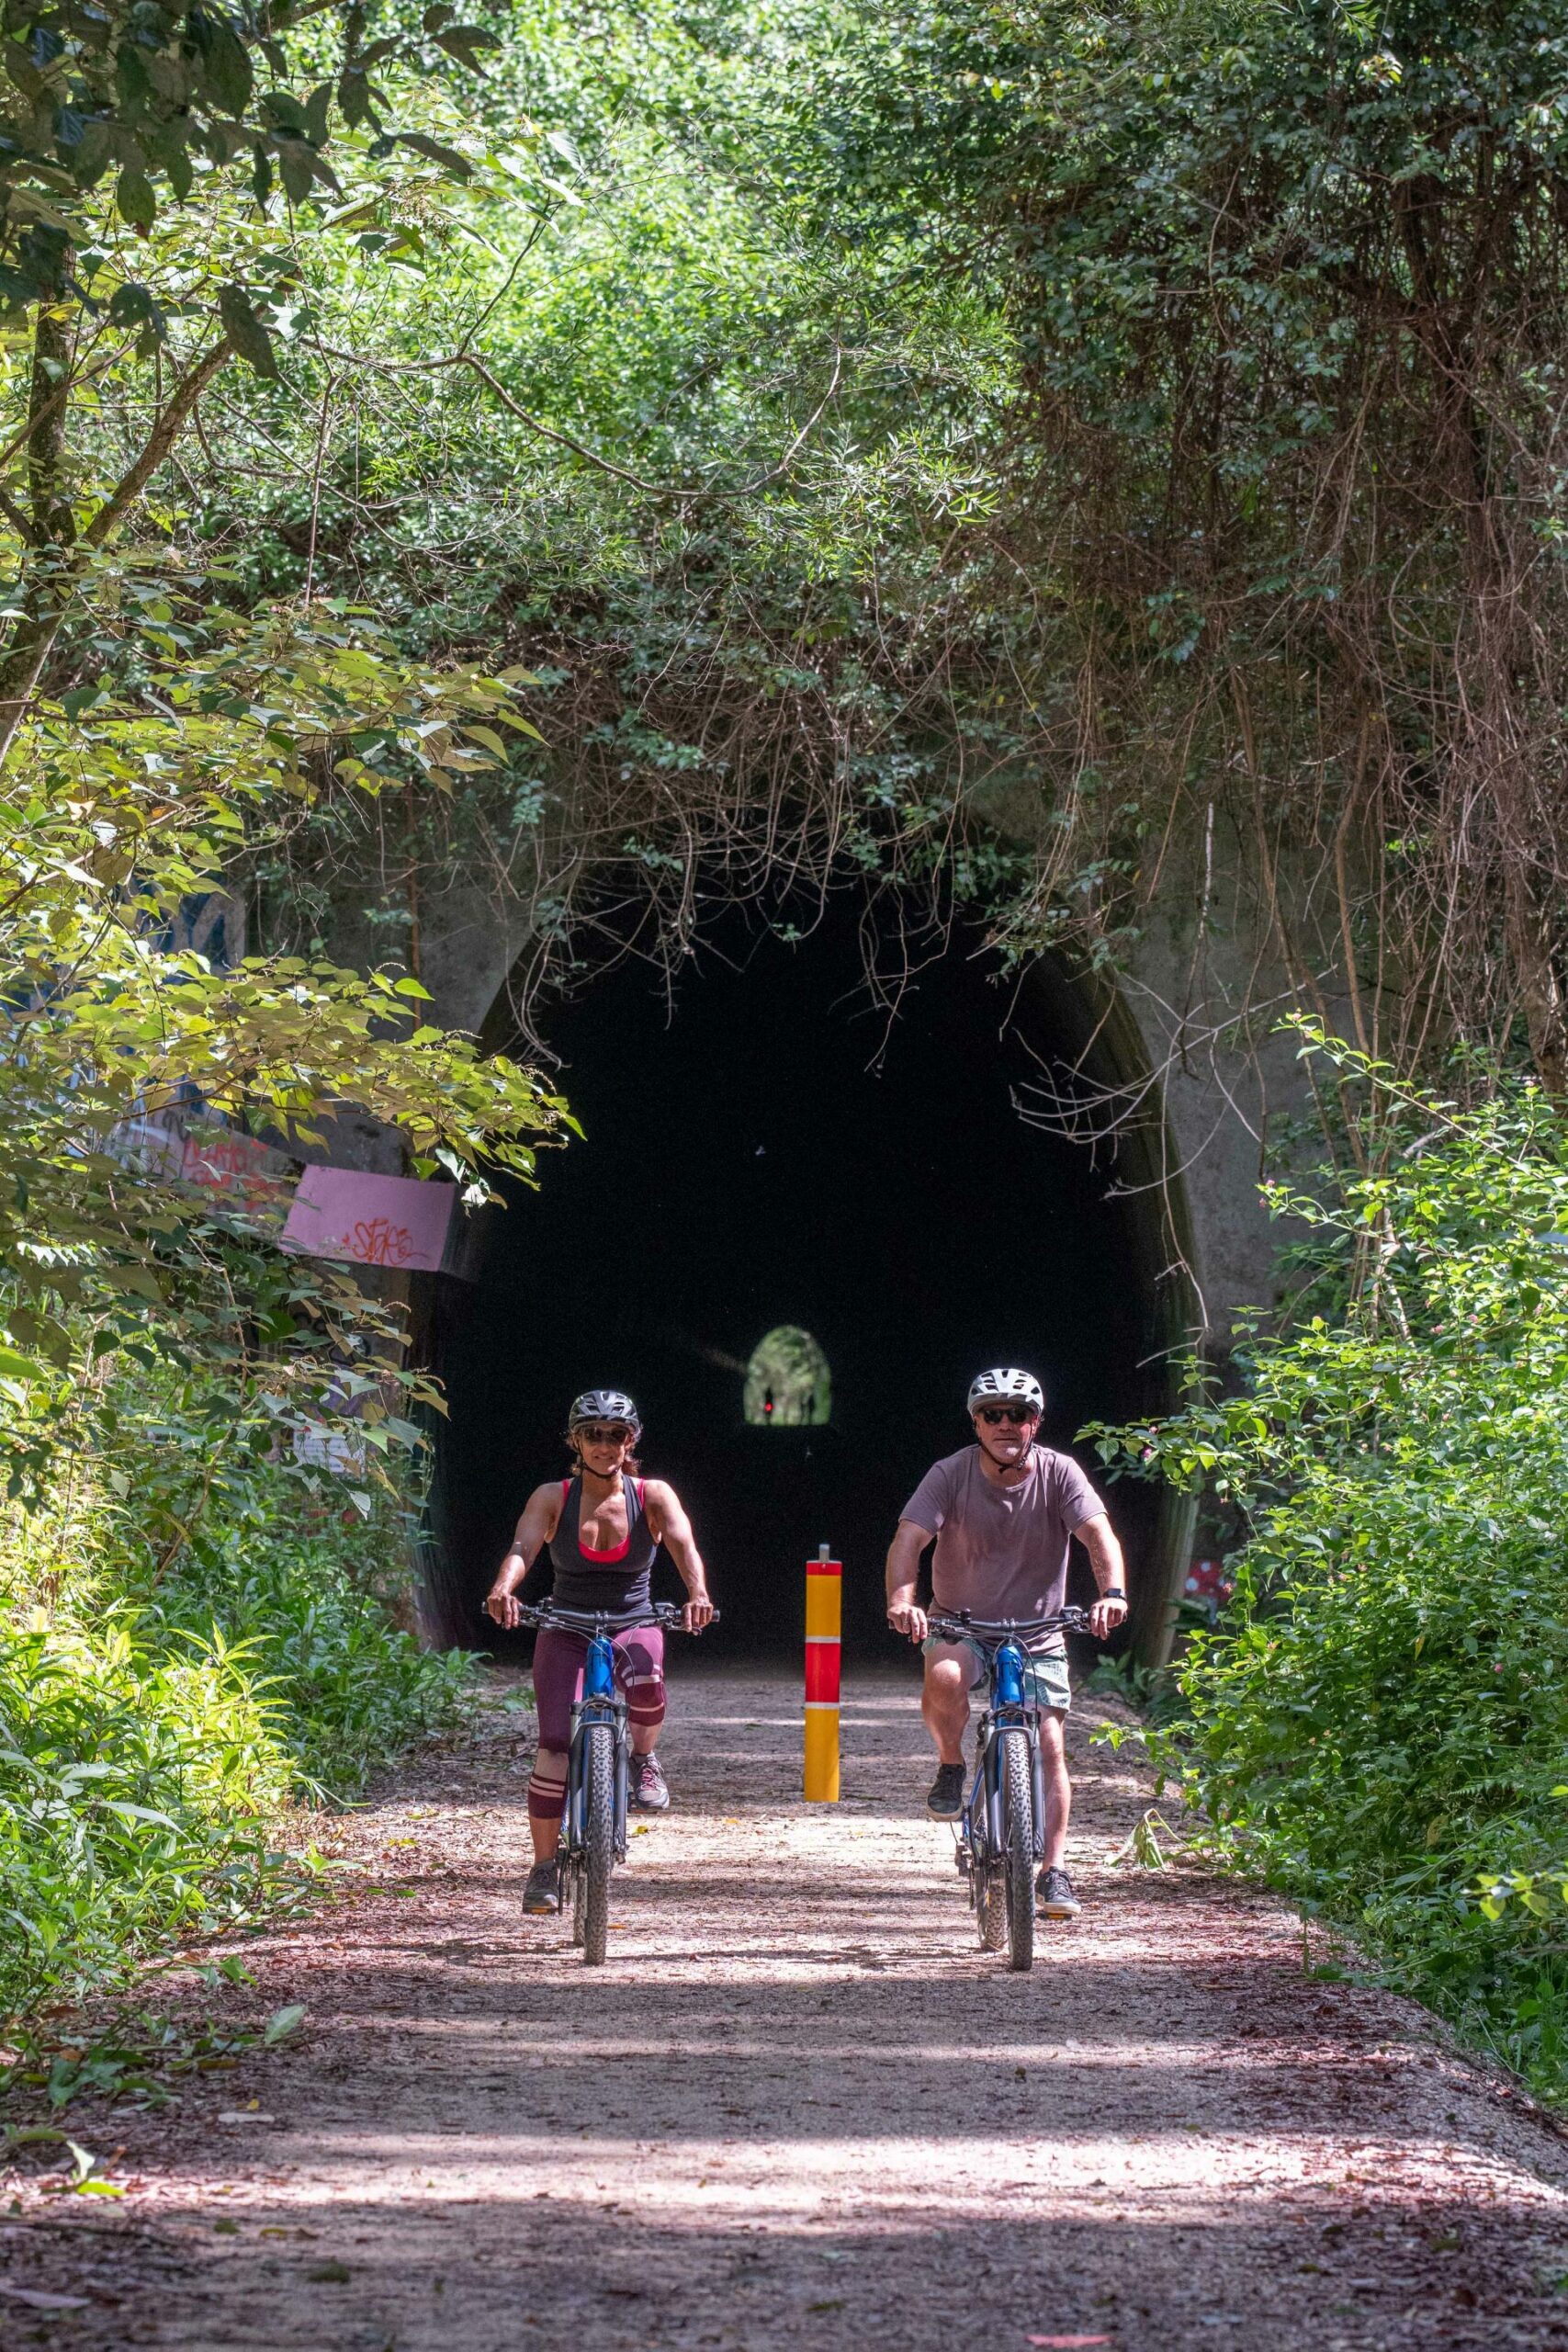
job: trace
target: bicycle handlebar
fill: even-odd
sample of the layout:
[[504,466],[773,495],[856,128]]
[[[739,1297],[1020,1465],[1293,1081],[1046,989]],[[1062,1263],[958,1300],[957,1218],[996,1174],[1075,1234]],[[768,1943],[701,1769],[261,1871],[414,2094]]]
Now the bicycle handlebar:
[[[591,1636],[639,1627],[657,1626],[664,1630],[683,1630],[683,1606],[662,1601],[627,1612],[588,1611],[559,1608],[547,1601],[538,1604],[517,1604],[518,1621],[542,1630],[553,1628]],[[708,1623],[718,1623],[719,1612],[716,1610]]]
[[987,1620],[976,1618],[969,1611],[927,1611],[928,1629],[976,1642],[982,1646],[998,1647],[1013,1636],[1038,1637],[1057,1632],[1080,1630],[1088,1622],[1088,1611],[1073,1604],[1051,1615],[1034,1620]]

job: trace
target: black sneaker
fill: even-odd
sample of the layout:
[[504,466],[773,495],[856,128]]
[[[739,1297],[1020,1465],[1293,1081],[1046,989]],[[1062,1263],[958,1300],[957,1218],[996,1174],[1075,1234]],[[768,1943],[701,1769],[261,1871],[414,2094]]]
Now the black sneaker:
[[557,1914],[560,1911],[559,1860],[553,1859],[536,1863],[526,1882],[523,1897],[523,1908],[525,1914],[541,1916]]
[[962,1817],[964,1808],[964,1768],[962,1763],[951,1764],[940,1764],[936,1778],[927,1795],[926,1807],[929,1817],[942,1821],[953,1821]]
[[669,1789],[656,1755],[650,1752],[644,1755],[635,1755],[630,1758],[628,1796],[631,1807],[641,1810],[662,1811],[668,1808],[671,1801]]
[[1082,1906],[1074,1894],[1069,1877],[1064,1869],[1055,1868],[1040,1871],[1036,1885],[1037,1905],[1042,1917],[1057,1920],[1069,1920],[1078,1916]]

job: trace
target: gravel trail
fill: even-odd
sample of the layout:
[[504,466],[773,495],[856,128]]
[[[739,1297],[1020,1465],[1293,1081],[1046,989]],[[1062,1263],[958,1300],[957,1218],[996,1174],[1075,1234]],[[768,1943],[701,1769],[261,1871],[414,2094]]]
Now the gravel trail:
[[1198,1872],[1107,1866],[1150,1797],[1129,1757],[1089,1745],[1105,1706],[1081,1702],[1069,1728],[1077,1797],[1070,1862],[1087,1909],[1074,1926],[1043,1930],[1034,1973],[1021,1979],[978,1951],[947,1832],[922,1817],[930,1765],[912,1673],[852,1675],[846,1687],[844,1803],[813,1809],[798,1802],[799,1686],[784,1674],[699,1668],[678,1657],[664,1754],[678,1809],[637,1837],[615,1888],[610,1963],[586,1972],[563,1924],[522,1918],[528,1718],[492,1708],[473,1744],[399,1778],[338,1841],[367,1869],[316,1922],[243,1947],[255,1985],[224,1996],[235,2019],[303,2001],[310,2018],[296,2043],[197,2083],[163,2114],[72,2109],[71,2130],[105,2151],[123,2199],[89,2204],[10,2173],[0,2194],[0,2341],[87,2352],[656,2352],[706,2346],[934,2352],[1074,2343],[1133,2351],[1371,2352],[1371,2347],[1567,2345],[1568,2144],[1518,2097],[1454,2057],[1429,2018],[1393,1996],[1303,1976],[1299,1922]]

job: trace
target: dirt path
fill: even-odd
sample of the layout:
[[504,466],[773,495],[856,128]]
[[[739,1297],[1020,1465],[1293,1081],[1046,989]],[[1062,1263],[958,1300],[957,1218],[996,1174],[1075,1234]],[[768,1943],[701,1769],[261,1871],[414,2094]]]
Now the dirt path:
[[123,2201],[91,2205],[22,2183],[0,2230],[0,2341],[80,2351],[288,2352],[665,2352],[665,2346],[896,2346],[906,2352],[1080,2341],[1145,2352],[1191,2346],[1308,2348],[1568,2344],[1568,2146],[1517,2102],[1450,2056],[1419,2013],[1389,1996],[1304,1978],[1293,1920],[1192,1874],[1105,1868],[1146,1799],[1126,1761],[1087,1745],[1093,1707],[1073,1717],[1079,1923],[1050,1932],[1032,1975],[1016,1979],[977,1951],[947,1834],[920,1815],[930,1760],[908,1679],[855,1679],[845,1704],[845,1803],[829,1812],[795,1802],[799,1729],[791,1681],[685,1669],[663,1749],[681,1808],[636,1841],[618,1885],[610,1964],[586,1973],[560,1925],[520,1918],[526,1735],[498,1714],[472,1750],[403,1779],[352,1831],[378,1874],[310,1928],[244,1947],[257,1984],[235,2001],[254,2015],[302,2000],[310,2019],[298,2044],[197,2086],[163,2116],[72,2110],[73,2130],[115,2157]]

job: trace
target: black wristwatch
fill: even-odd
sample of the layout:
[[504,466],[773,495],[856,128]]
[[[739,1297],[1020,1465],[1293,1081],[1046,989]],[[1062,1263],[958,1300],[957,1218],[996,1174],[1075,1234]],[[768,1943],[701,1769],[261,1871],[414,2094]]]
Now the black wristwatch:
[[1100,1592],[1099,1598],[1102,1600],[1118,1600],[1124,1601],[1126,1598],[1125,1589],[1119,1588],[1110,1588]]

